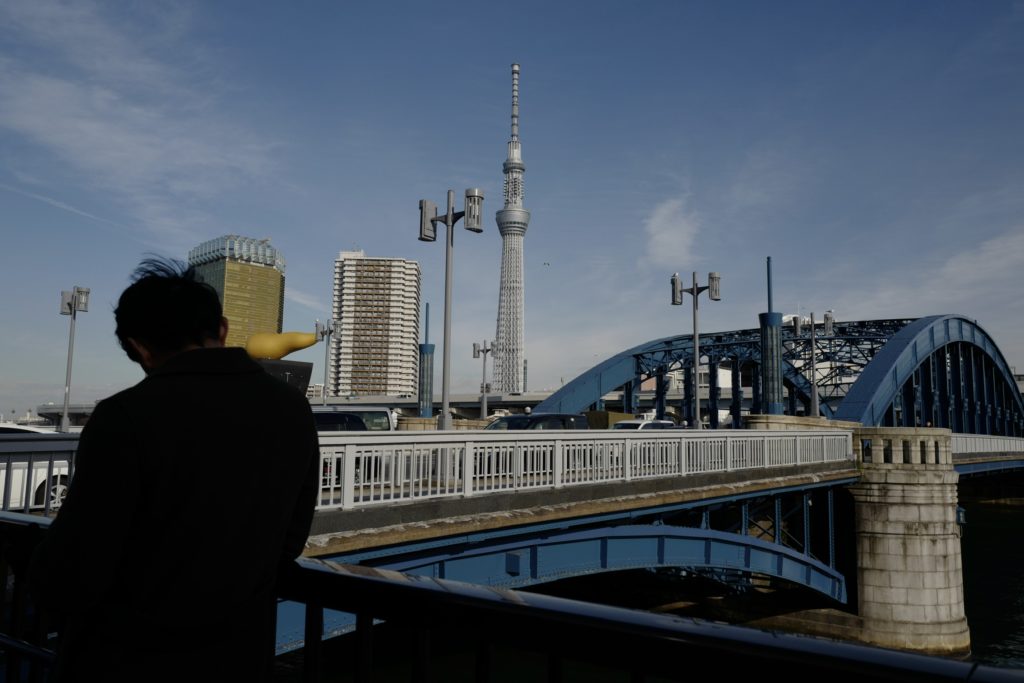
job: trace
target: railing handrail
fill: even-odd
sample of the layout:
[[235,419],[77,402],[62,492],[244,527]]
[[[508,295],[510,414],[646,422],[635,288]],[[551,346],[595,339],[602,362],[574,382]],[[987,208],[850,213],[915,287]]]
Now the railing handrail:
[[465,430],[320,432],[320,445],[369,441],[375,441],[399,443],[447,443],[463,441],[484,442],[506,442],[517,441],[530,442],[569,438],[580,441],[603,441],[652,439],[659,440],[679,440],[734,439],[769,436],[783,438],[802,436],[826,436],[840,438],[853,434],[847,430],[745,430],[741,429],[697,430],[670,429],[666,430],[635,430],[582,429],[578,430]]

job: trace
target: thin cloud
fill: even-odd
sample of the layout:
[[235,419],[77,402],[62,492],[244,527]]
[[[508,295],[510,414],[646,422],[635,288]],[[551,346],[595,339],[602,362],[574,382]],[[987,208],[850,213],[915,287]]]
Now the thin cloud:
[[92,220],[110,225],[125,230],[129,230],[128,226],[123,225],[105,218],[100,217],[55,199],[50,198],[42,195],[17,188],[0,182],[0,189],[14,193],[42,202],[54,207]]
[[681,257],[689,256],[701,225],[698,219],[687,207],[683,198],[664,200],[655,207],[651,214],[644,222],[644,230],[647,237],[647,255],[649,262],[655,265],[671,266],[678,263]]
[[[147,43],[178,52],[174,38],[180,30],[181,16],[146,16],[146,28],[107,20],[98,6],[89,3],[72,5],[17,2],[5,4],[0,11],[0,21],[22,49],[0,60],[0,125],[37,145],[38,152],[60,158],[68,171],[79,174],[77,181],[115,196],[148,230],[192,239],[192,230],[203,223],[204,205],[217,199],[225,191],[271,173],[273,144],[256,139],[235,121],[217,112],[209,98],[209,77],[199,78],[160,60],[156,48],[147,48],[135,36],[147,35]],[[155,31],[163,40],[150,40]]]
[[878,282],[870,291],[859,290],[837,304],[850,313],[845,319],[853,319],[860,316],[883,317],[887,315],[920,315],[985,310],[1020,310],[1023,305],[1019,296],[1020,273],[1024,271],[1024,227],[1018,227],[973,246],[961,245],[956,253],[938,264],[923,259],[917,269],[908,261],[901,270]]
[[300,305],[313,310],[323,312],[329,311],[327,305],[318,297],[296,289],[292,287],[286,287],[285,294],[286,299]]

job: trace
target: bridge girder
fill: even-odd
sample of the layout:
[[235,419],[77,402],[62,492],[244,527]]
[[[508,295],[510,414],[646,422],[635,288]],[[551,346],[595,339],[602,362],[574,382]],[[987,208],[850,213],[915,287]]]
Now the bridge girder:
[[693,570],[712,569],[741,571],[776,577],[809,587],[842,603],[846,601],[845,578],[839,571],[795,549],[754,537],[710,529],[659,524],[639,524],[596,529],[568,531],[481,547],[465,548],[444,557],[421,558],[385,564],[387,568],[413,574],[506,588],[517,588],[581,575],[640,568],[671,567]]

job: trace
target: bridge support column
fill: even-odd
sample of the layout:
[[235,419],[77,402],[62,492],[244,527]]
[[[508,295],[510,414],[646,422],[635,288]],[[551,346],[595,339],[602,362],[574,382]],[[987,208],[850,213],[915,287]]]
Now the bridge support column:
[[856,506],[859,614],[863,621],[863,640],[880,646],[943,655],[963,655],[970,651],[970,636],[964,609],[960,531],[957,521],[957,474],[953,468],[949,430],[933,429],[863,428],[854,431],[854,446],[862,472],[861,482],[851,487]]

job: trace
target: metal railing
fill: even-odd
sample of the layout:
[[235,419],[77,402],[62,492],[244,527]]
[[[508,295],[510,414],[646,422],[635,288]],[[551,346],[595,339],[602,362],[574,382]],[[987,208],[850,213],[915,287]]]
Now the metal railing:
[[1019,454],[1024,458],[1024,438],[985,435],[963,434],[953,433],[951,437],[951,450],[954,455],[985,454]]
[[[852,460],[851,433],[842,431],[737,431],[695,432],[668,430],[649,433],[603,430],[526,432],[463,431],[451,432],[360,432],[320,433],[322,488],[318,509],[347,509],[406,501],[576,486]],[[34,435],[0,436],[0,486],[2,509],[52,514],[59,506],[73,473],[77,435]]]
[[[499,676],[535,681],[608,680],[647,680],[684,681],[713,670],[718,677],[781,675],[837,681],[964,681],[995,682],[1017,678],[1013,671],[965,662],[575,601],[541,595],[314,560],[299,560],[278,580],[278,598],[304,605],[304,645],[296,664],[301,681],[352,679],[358,683],[376,680],[428,681],[453,679],[487,681]],[[7,682],[45,680],[52,668],[59,634],[50,630],[33,607],[26,588],[28,558],[50,522],[48,518],[0,512],[0,578],[7,586],[0,611],[0,644]],[[325,608],[356,614],[356,631],[349,636],[351,656],[329,657],[322,637]],[[111,647],[119,647],[117,633],[111,633]]]
[[444,498],[638,480],[853,460],[851,432],[839,431],[730,431],[698,432],[667,430],[646,434],[635,432],[569,430],[565,431],[519,432],[472,431],[320,434],[323,479],[320,509],[345,509],[429,498]]
[[74,472],[74,455],[77,448],[78,435],[40,433],[20,435],[0,435],[0,510],[8,510],[39,513],[50,515],[59,508]]

